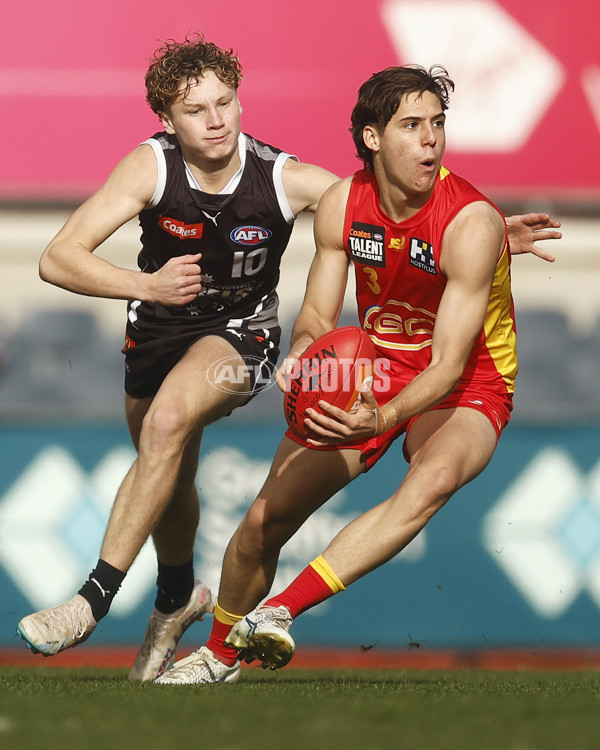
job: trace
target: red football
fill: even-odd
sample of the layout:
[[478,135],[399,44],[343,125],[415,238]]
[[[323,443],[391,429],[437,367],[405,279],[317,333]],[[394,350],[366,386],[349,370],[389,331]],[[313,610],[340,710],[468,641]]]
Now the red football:
[[332,330],[313,342],[300,357],[288,381],[284,397],[284,414],[289,427],[298,436],[304,438],[307,434],[304,428],[305,410],[311,407],[321,411],[318,406],[318,400],[323,400],[349,412],[360,399],[361,390],[365,380],[373,378],[374,361],[377,355],[374,345],[365,331],[359,327],[349,326]]

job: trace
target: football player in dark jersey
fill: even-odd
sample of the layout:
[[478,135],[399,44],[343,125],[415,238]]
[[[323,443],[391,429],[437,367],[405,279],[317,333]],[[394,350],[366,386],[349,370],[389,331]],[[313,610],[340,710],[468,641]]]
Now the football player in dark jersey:
[[[146,637],[130,676],[135,679],[153,679],[169,666],[177,641],[189,624],[213,608],[209,590],[193,576],[193,550],[199,516],[199,500],[194,483],[203,428],[243,405],[269,381],[278,357],[277,286],[280,259],[298,213],[315,210],[322,194],[337,178],[325,169],[299,161],[242,133],[237,90],[243,75],[236,55],[196,36],[181,43],[167,42],[157,53],[146,74],[147,99],[165,130],[137,147],[118,164],[104,185],[76,210],[43,253],[39,267],[42,279],[78,294],[128,300],[125,389],[127,423],[138,455],[117,493],[96,567],[78,593],[64,605],[22,618],[17,630],[33,650],[49,656],[86,639],[106,612],[125,575],[150,533],[153,537],[158,559],[158,594]],[[142,226],[142,249],[138,258],[139,272],[118,266],[93,253],[113,232],[137,215]],[[210,370],[219,360],[228,362],[228,372],[243,373],[221,389],[209,383]]]
[[[125,353],[126,417],[137,457],[117,493],[96,567],[78,593],[64,604],[22,618],[17,629],[32,651],[49,656],[86,640],[106,613],[126,574],[150,534],[158,557],[157,596],[144,641],[130,675],[132,679],[152,680],[171,667],[178,639],[190,624],[214,607],[207,587],[194,579],[193,550],[200,513],[195,478],[203,429],[249,401],[270,378],[278,355],[277,286],[280,259],[296,216],[303,211],[315,211],[322,195],[338,178],[319,166],[306,164],[241,132],[238,88],[243,75],[236,55],[196,36],[181,43],[167,42],[156,54],[146,74],[147,100],[164,128],[128,154],[116,167],[104,185],[74,212],[41,256],[40,273],[43,280],[76,293],[128,301]],[[112,263],[93,253],[114,231],[138,215],[142,229],[142,246],[136,271]],[[512,220],[513,251],[534,253],[552,259],[533,242],[556,235],[557,223],[544,214],[532,214]],[[210,384],[211,368],[219,361],[228,361],[230,372],[243,374],[220,389]]]

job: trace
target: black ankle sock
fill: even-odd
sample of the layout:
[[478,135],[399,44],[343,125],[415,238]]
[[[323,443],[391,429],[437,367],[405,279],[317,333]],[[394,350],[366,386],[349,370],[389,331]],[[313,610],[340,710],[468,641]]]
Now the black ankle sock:
[[94,618],[98,622],[108,613],[114,597],[118,591],[126,574],[111,565],[100,559],[97,564],[96,568],[91,572],[88,579],[78,593],[84,597],[90,604]]
[[185,605],[189,601],[194,585],[194,579],[193,558],[186,564],[175,566],[169,566],[158,561],[157,592],[155,606],[158,611],[164,614],[170,614]]

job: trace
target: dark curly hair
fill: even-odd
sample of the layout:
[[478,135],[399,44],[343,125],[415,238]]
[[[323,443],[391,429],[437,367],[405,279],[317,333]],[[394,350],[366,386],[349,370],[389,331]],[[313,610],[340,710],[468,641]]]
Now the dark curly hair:
[[367,125],[375,126],[382,132],[400,105],[402,98],[408,94],[416,93],[422,96],[424,92],[428,91],[436,95],[440,101],[443,111],[447,110],[450,94],[454,89],[454,84],[445,68],[440,65],[432,66],[429,70],[417,65],[408,65],[388,68],[374,74],[360,87],[357,102],[352,112],[350,129],[358,157],[367,169],[373,169],[373,152],[364,144],[363,131]]
[[205,41],[203,35],[197,34],[191,38],[187,37],[181,44],[172,40],[164,41],[162,46],[155,52],[145,76],[145,83],[147,91],[146,101],[155,113],[164,112],[180,95],[181,82],[186,82],[186,87],[182,93],[184,97],[193,84],[208,70],[212,70],[223,83],[236,90],[243,77],[240,62],[232,50],[221,49],[213,43]]

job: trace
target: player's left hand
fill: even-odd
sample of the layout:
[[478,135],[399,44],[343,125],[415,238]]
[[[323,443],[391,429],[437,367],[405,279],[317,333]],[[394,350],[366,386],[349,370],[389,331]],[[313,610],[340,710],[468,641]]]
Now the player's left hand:
[[339,444],[368,439],[381,432],[383,422],[379,408],[371,389],[362,392],[362,402],[349,413],[324,401],[319,401],[319,406],[324,414],[312,408],[307,409],[304,425],[309,432],[308,443],[317,447],[322,446]]
[[299,364],[298,361],[311,343],[315,340],[313,336],[305,335],[297,339],[275,374],[275,380],[281,391],[284,392],[288,389],[291,381],[297,376]]
[[562,224],[545,213],[529,213],[524,215],[516,215],[506,218],[511,255],[516,255],[530,253],[549,262],[554,262],[555,258],[545,250],[535,244],[536,242],[551,239],[558,239],[562,238],[562,232],[556,231]]

